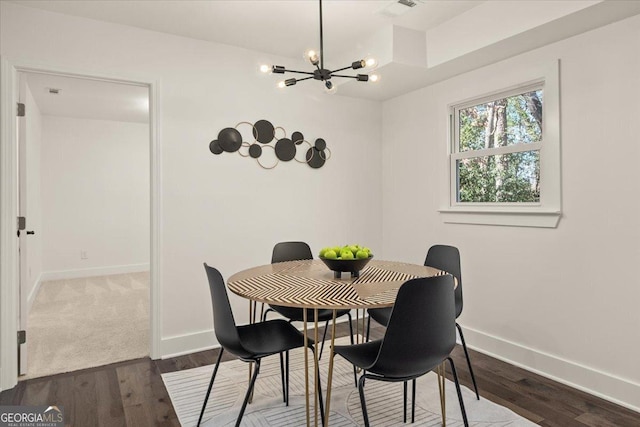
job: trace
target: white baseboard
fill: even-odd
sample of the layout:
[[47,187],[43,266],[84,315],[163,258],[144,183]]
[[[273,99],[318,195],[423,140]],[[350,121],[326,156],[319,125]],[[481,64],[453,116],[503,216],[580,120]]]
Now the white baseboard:
[[[194,333],[162,338],[161,343],[161,359],[166,359],[216,348],[219,348],[220,346],[215,339],[215,334],[213,329]],[[346,317],[343,319],[337,319],[336,323],[341,323],[347,321]],[[277,316],[273,315],[273,319]],[[302,329],[301,326],[297,328]]]
[[463,327],[466,340],[468,347],[495,358],[593,395],[620,405],[640,413],[640,384],[597,369],[512,342],[472,328]]
[[141,272],[150,270],[150,263],[142,263],[140,264],[118,265],[114,266],[98,267],[68,270],[50,271],[42,272],[40,279],[40,281],[59,280],[108,275],[132,273]]
[[43,273],[41,272],[38,276],[34,285],[32,289],[27,298],[27,313],[30,313],[32,306],[39,291],[42,281]]
[[194,333],[168,337],[161,339],[160,347],[161,351],[161,359],[165,359],[220,347],[215,338],[215,334],[213,329]]

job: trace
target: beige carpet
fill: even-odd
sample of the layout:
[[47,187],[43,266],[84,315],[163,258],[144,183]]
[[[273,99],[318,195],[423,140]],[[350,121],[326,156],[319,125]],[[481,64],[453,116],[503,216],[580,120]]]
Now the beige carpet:
[[[298,427],[306,424],[304,389],[305,384],[303,351],[299,349],[291,352],[290,369],[290,404],[287,408],[282,401],[281,381],[278,355],[265,358],[255,386],[253,403],[248,406],[241,425],[246,427],[285,426]],[[248,364],[238,360],[221,363],[203,419],[203,427],[232,427],[235,423],[248,383]],[[162,377],[182,427],[195,426],[199,415],[214,365],[162,374]],[[334,427],[354,427],[364,425],[358,391],[354,384],[352,366],[339,356],[335,360],[332,392],[330,425]],[[377,381],[366,381],[365,394],[370,421],[372,426],[403,426],[403,383],[388,383]],[[470,426],[481,427],[528,427],[536,425],[509,410],[486,399],[476,400],[475,393],[465,387],[461,387]],[[441,426],[441,409],[436,375],[431,373],[419,378],[416,396],[416,422],[410,426]],[[462,427],[463,424],[454,383],[446,381],[446,409],[447,427]],[[320,366],[323,389],[326,385],[328,357],[323,357]],[[340,344],[348,344],[348,337],[337,339]]]
[[30,311],[27,326],[27,374],[19,379],[27,379],[93,367],[148,356],[150,343],[149,324],[149,272],[135,273],[43,282]]

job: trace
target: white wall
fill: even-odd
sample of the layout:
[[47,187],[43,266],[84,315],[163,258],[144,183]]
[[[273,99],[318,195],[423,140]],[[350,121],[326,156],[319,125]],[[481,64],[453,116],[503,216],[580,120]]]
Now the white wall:
[[[640,410],[640,343],[638,336],[640,325],[640,282],[636,268],[640,263],[640,181],[637,176],[637,160],[640,156],[640,102],[640,17],[634,17],[384,102],[383,110],[383,236],[384,258],[421,262],[430,244],[443,243],[459,246],[462,255],[465,305],[460,321],[471,346],[592,391]],[[563,215],[557,229],[550,229],[443,224],[437,210],[448,205],[447,104],[483,94],[483,88],[511,79],[518,71],[550,62],[561,58],[561,130]]]
[[[308,241],[314,252],[326,245],[352,241],[362,242],[377,251],[381,246],[381,103],[324,94],[319,86],[310,81],[282,91],[275,88],[276,77],[258,75],[257,66],[263,62],[288,63],[292,61],[233,47],[42,11],[1,2],[0,53],[12,60],[70,69],[80,72],[155,79],[159,82],[162,162],[162,227],[161,280],[163,354],[168,354],[213,344],[211,307],[203,262],[218,267],[225,277],[250,266],[269,263],[272,246],[278,241],[296,239]],[[332,152],[332,157],[323,168],[316,170],[295,162],[280,165],[272,170],[263,170],[251,160],[235,154],[212,155],[207,146],[222,128],[266,118],[290,133],[299,129],[311,140],[323,136]],[[246,322],[247,302],[232,296],[238,322]]]
[[[149,147],[149,124],[72,118],[44,115],[42,122],[42,240],[42,260],[44,273],[47,279],[148,269],[150,241],[149,201],[150,196]],[[86,251],[87,259],[81,259],[81,251]]]
[[26,230],[35,231],[35,235],[29,235],[26,240],[27,280],[23,282],[23,287],[21,291],[21,298],[27,298],[27,307],[31,306],[36,294],[42,270],[42,218],[41,195],[41,173],[42,119],[41,113],[27,83],[24,103],[27,110],[25,117],[26,143],[26,217]]

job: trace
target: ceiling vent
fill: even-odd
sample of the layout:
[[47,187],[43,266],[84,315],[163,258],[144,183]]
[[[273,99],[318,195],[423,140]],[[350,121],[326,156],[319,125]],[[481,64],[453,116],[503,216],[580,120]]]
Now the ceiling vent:
[[416,6],[416,2],[415,2],[411,0],[398,0],[398,4],[399,3],[406,6],[411,7],[412,7]]
[[62,90],[61,89],[53,88],[48,88],[47,90],[49,94],[53,94],[56,95],[61,94]]
[[394,18],[402,15],[406,13],[421,2],[421,0],[397,0],[393,2],[386,5],[377,12],[378,13],[385,16]]

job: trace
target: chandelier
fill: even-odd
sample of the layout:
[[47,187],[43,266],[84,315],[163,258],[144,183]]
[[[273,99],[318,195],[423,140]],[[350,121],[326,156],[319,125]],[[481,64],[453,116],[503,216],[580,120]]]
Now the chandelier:
[[326,69],[324,66],[323,35],[323,27],[322,0],[319,0],[320,30],[320,51],[308,50],[304,53],[304,58],[308,60],[316,69],[312,71],[305,71],[291,70],[279,65],[260,65],[260,71],[264,73],[275,74],[295,73],[309,76],[298,78],[294,77],[283,80],[278,83],[278,87],[282,88],[294,85],[301,81],[313,79],[323,82],[326,92],[331,93],[335,93],[338,87],[330,80],[335,77],[353,79],[360,82],[377,82],[381,78],[376,74],[359,74],[353,75],[335,74],[349,69],[356,70],[366,68],[372,69],[378,64],[374,58],[370,57],[352,62],[349,66],[333,70]]

